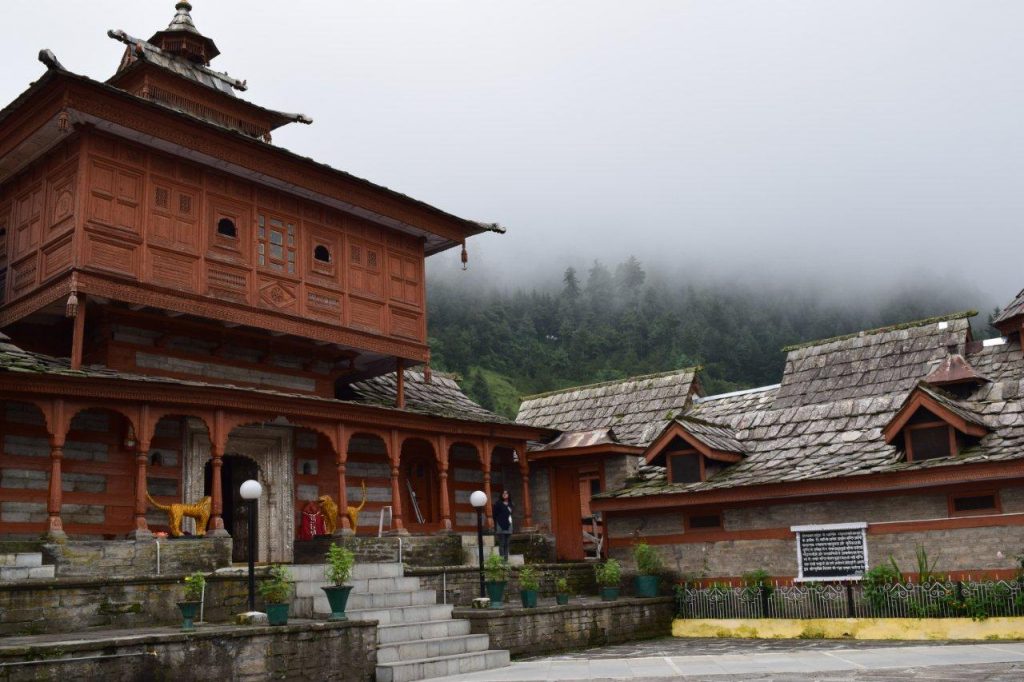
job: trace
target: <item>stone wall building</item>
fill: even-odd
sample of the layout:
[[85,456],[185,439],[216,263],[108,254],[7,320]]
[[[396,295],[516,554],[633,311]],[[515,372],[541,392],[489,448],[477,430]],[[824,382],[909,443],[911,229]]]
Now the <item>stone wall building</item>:
[[[697,387],[677,412],[658,415],[639,442],[643,446],[637,473],[622,485],[606,487],[590,501],[590,509],[603,515],[609,554],[630,561],[630,547],[640,539],[658,548],[674,572],[699,577],[729,579],[760,568],[781,579],[799,579],[798,533],[824,532],[836,526],[863,535],[869,567],[893,558],[906,573],[915,572],[917,548],[923,548],[938,571],[960,575],[1012,575],[1024,550],[1024,358],[1021,351],[1024,292],[995,320],[1004,337],[982,341],[973,340],[967,313],[929,319],[790,347],[780,384],[722,395],[701,396]],[[538,415],[528,401],[518,418],[531,424],[553,426],[587,413],[593,418],[577,422],[580,429],[609,428],[630,413],[646,414],[655,403],[641,391],[608,413],[586,387],[576,394],[587,399],[558,414]],[[594,461],[615,457],[596,449],[590,455]]]

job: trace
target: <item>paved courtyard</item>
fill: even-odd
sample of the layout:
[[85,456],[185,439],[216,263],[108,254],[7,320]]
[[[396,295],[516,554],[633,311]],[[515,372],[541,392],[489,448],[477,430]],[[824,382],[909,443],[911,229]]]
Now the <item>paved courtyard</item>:
[[638,680],[661,681],[685,679],[731,682],[742,680],[775,681],[904,680],[1016,682],[1024,678],[1024,643],[887,642],[875,641],[679,639],[667,638],[657,640],[605,647],[552,656],[522,659],[503,669],[444,678],[453,681],[531,682],[543,680]]

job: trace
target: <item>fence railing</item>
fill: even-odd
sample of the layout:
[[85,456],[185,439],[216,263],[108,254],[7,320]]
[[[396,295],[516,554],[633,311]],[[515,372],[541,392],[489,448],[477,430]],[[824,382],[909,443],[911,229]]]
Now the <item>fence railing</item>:
[[872,585],[853,583],[809,583],[791,586],[765,585],[742,587],[720,586],[701,587],[679,586],[676,591],[677,617],[709,619],[765,618],[807,619],[814,618],[881,617],[920,618],[968,617],[978,619],[997,616],[1024,616],[1024,588],[1019,581],[948,581],[921,584],[899,583]]

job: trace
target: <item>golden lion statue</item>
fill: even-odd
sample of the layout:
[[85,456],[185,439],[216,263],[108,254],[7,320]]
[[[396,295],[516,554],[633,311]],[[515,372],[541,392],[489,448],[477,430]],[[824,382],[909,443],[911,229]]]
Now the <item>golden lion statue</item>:
[[[339,509],[338,506],[329,495],[324,495],[317,498],[325,519],[325,529],[328,534],[333,534],[337,528],[337,522]],[[361,482],[362,496],[361,504],[357,507],[348,506],[346,510],[346,516],[348,517],[353,533],[357,532],[358,520],[358,515],[363,509],[367,501],[367,492],[365,479]]]
[[206,527],[211,514],[211,498],[207,496],[197,503],[188,504],[180,503],[173,503],[169,505],[161,505],[152,498],[147,491],[146,496],[152,506],[167,512],[171,537],[182,537],[181,523],[184,516],[196,519],[196,536],[204,536],[206,532]]

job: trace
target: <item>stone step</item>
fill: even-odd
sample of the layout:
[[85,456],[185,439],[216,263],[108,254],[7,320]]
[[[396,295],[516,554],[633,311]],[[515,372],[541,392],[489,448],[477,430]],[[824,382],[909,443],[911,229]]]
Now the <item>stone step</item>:
[[462,674],[503,667],[509,665],[510,657],[508,650],[491,650],[432,658],[404,661],[376,665],[376,682],[411,682],[436,677]]
[[378,630],[378,642],[379,646],[422,639],[433,639],[471,634],[471,623],[467,620],[462,620],[444,619],[446,620],[429,621],[414,623],[406,623],[391,625],[379,625]]
[[453,608],[452,604],[444,605],[434,604],[430,605],[412,606],[402,608],[384,609],[362,609],[352,610],[346,609],[346,613],[349,619],[356,620],[377,620],[380,625],[389,625],[403,623],[419,623],[447,619],[451,618]]
[[37,552],[35,553],[18,553],[0,554],[0,566],[29,568],[42,566],[42,554]]
[[[414,577],[410,578],[391,578],[353,579],[346,583],[353,587],[351,594],[355,595],[359,594],[384,593],[412,593],[420,590],[420,580]],[[325,580],[296,580],[296,597],[315,597],[323,594],[321,587],[330,587],[331,583]]]
[[486,651],[489,645],[489,638],[486,634],[467,635],[422,639],[395,643],[379,646],[377,654],[377,664],[383,664],[404,661],[427,659],[470,653]]
[[[414,592],[400,592],[371,594],[359,593],[350,593],[346,611],[356,610],[392,608],[437,604],[437,599],[435,590],[419,590]],[[319,595],[313,595],[314,603],[314,613],[330,613],[329,603],[326,594],[321,590]]]
[[[404,571],[403,564],[393,562],[391,563],[370,564],[364,563],[355,565],[351,576],[352,580],[365,580],[381,578],[403,578]],[[295,581],[314,581],[327,583],[326,574],[327,564],[295,564],[288,567]]]

